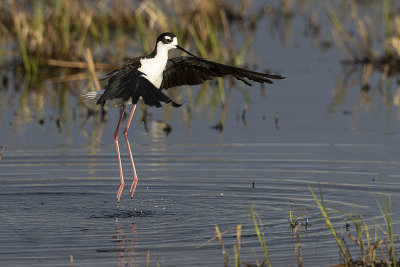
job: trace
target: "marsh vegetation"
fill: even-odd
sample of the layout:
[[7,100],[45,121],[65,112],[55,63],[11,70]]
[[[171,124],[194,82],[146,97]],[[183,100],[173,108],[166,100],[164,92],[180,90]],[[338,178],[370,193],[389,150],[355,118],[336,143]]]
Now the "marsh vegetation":
[[[99,90],[103,85],[98,78],[132,57],[149,53],[159,32],[172,31],[178,36],[182,46],[199,56],[223,63],[286,75],[285,69],[265,69],[257,53],[275,53],[264,49],[264,39],[274,39],[291,56],[301,54],[298,43],[309,45],[313,53],[320,55],[333,50],[339,51],[338,57],[328,59],[333,66],[340,65],[341,70],[333,83],[333,96],[325,107],[330,118],[338,114],[351,115],[351,130],[355,131],[360,112],[364,109],[368,112],[382,108],[389,114],[394,109],[398,109],[396,121],[400,120],[400,7],[395,0],[371,1],[306,1],[286,0],[263,3],[248,1],[181,1],[177,0],[159,1],[148,0],[144,1],[80,1],[76,0],[36,1],[9,0],[0,2],[0,119],[14,137],[21,131],[31,131],[30,125],[55,125],[58,132],[66,135],[65,143],[72,143],[74,121],[78,122],[80,133],[89,145],[89,154],[95,158],[88,159],[89,173],[103,172],[107,165],[100,156],[103,148],[101,139],[109,114],[108,110],[99,108],[92,103],[84,103],[79,99],[80,91]],[[315,188],[305,189],[307,196],[286,198],[285,212],[279,214],[279,219],[287,224],[286,234],[290,237],[290,255],[295,255],[297,265],[302,267],[305,262],[303,236],[318,239],[319,232],[329,232],[329,239],[336,244],[337,261],[325,263],[340,266],[398,266],[398,223],[392,219],[397,216],[392,200],[399,196],[385,192],[374,192],[379,213],[367,218],[357,210],[357,205],[343,212],[330,208],[328,204],[342,199],[326,201],[323,184],[318,193]],[[216,130],[221,137],[231,112],[245,134],[248,129],[248,109],[257,98],[267,99],[270,88],[256,86],[249,88],[228,79],[218,79],[197,87],[185,87],[170,89],[167,93],[177,101],[186,103],[178,112],[184,128],[191,129],[195,116],[207,113],[206,127]],[[293,160],[291,150],[284,154],[275,151],[276,158],[265,160],[265,154],[257,155],[252,151],[260,145],[255,143],[244,156],[238,150],[222,159],[213,158],[219,165],[215,166],[210,163],[208,151],[199,150],[196,160],[220,170],[229,166],[233,173],[239,170],[241,180],[254,174],[242,171],[250,164],[256,165],[256,172],[275,161],[274,170],[262,172],[260,180],[275,170],[279,179],[281,174],[296,173],[296,178],[306,180],[317,173],[329,173],[328,181],[344,174],[350,176],[361,173],[372,164],[381,164],[381,159],[358,160],[366,154],[379,154],[368,140],[363,140],[373,148],[346,162],[329,158],[330,154],[321,153],[316,160],[307,161],[307,156],[314,155],[314,142],[307,153],[301,150]],[[225,266],[272,266],[274,256],[269,247],[269,229],[263,225],[270,217],[257,214],[259,203],[246,209],[251,228],[240,221],[228,221],[236,225],[226,229],[219,224],[206,226],[215,230],[215,236],[205,242],[206,235],[199,236],[201,247],[218,242],[215,247]],[[187,172],[196,172],[197,164],[184,156],[196,146],[191,144],[169,157],[162,153],[175,148],[144,144],[152,153],[142,152],[142,165],[167,167],[176,165]],[[145,132],[153,129],[156,142],[162,143],[173,130],[174,117],[170,107],[162,109],[161,121],[152,116],[153,111],[142,104],[140,116]],[[288,128],[288,117],[274,110],[274,112],[258,114],[252,125],[269,122],[273,137]],[[307,103],[299,103],[307,88],[278,88],[291,91],[287,99],[293,118],[305,106],[311,106],[312,95]],[[257,256],[244,245],[249,238],[257,238],[256,249],[263,254]],[[135,243],[118,227],[116,243]],[[303,130],[313,118],[297,122],[295,117],[292,121],[297,128]],[[300,69],[300,73],[293,73],[288,79],[301,79],[309,70]],[[0,160],[7,160],[8,146],[1,144]],[[398,162],[393,158],[386,166],[386,170],[397,170]],[[67,163],[60,159],[59,169],[77,163],[67,157]],[[252,190],[245,193],[251,196],[257,192],[260,181],[253,182]],[[146,255],[146,265],[153,261],[153,252],[150,247]],[[128,217],[155,216],[152,212],[138,215],[128,211]],[[320,136],[309,129],[307,142]],[[275,188],[264,187],[269,192],[282,191],[278,181]],[[305,65],[309,62],[287,61],[286,65]],[[296,39],[298,28],[303,29],[301,43]],[[257,157],[244,163],[237,156]],[[237,146],[246,150],[245,136]],[[392,180],[389,184],[396,193],[398,183]],[[316,235],[308,229],[322,225]],[[328,150],[334,142],[342,143],[339,138],[327,143]],[[10,169],[15,169],[13,159],[7,162]],[[202,172],[194,181],[207,179]],[[43,160],[43,166],[53,161],[51,157]],[[291,193],[293,178],[285,189]],[[293,167],[292,163],[305,165],[304,169]],[[221,147],[230,145],[223,144],[214,149],[217,156]],[[33,163],[20,161],[25,169]],[[178,189],[183,182],[178,179],[174,184]],[[168,174],[175,175],[176,170],[166,170]],[[233,108],[234,96],[240,99]],[[324,70],[319,70],[314,76],[323,75]],[[354,182],[345,177],[343,184]],[[217,178],[226,178],[225,174],[218,173]],[[34,154],[20,154],[34,159]],[[295,47],[294,52],[288,52],[290,45]],[[348,191],[351,198],[359,196]],[[325,90],[324,83],[317,90]],[[258,197],[264,201],[263,194],[259,193]],[[122,247],[119,252],[129,253]],[[51,156],[60,157],[57,151]],[[399,179],[394,173],[389,177]],[[280,149],[290,146],[285,143]],[[46,154],[46,149],[38,155]],[[235,165],[243,164],[242,169]],[[319,110],[312,113],[324,113]]]

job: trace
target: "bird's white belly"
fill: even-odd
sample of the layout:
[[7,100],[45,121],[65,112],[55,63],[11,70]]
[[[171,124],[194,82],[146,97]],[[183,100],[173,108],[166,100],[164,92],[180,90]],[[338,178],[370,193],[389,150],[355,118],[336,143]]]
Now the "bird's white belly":
[[144,77],[150,81],[156,88],[160,88],[163,78],[163,72],[165,68],[168,59],[168,55],[166,53],[166,56],[158,56],[154,58],[150,58],[142,59],[141,62],[141,67],[137,69],[143,73],[144,73],[143,77]]
[[156,88],[160,88],[163,78],[162,72],[161,75],[142,75],[142,76],[150,81]]

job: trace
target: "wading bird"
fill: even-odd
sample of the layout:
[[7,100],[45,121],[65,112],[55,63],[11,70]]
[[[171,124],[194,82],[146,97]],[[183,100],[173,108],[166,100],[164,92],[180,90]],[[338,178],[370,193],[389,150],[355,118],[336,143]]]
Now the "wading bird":
[[[133,106],[123,133],[129,152],[134,178],[130,189],[131,197],[133,197],[138,180],[128,138],[128,130],[138,102],[141,98],[146,105],[152,106],[161,107],[161,102],[170,103],[175,107],[179,107],[182,105],[175,102],[162,92],[163,89],[184,85],[197,85],[214,78],[230,75],[243,82],[247,85],[251,86],[250,80],[260,83],[274,83],[269,79],[283,79],[283,76],[277,75],[266,74],[226,65],[210,61],[196,56],[179,46],[177,37],[172,33],[162,33],[157,39],[156,45],[151,54],[131,59],[126,65],[107,74],[104,79],[108,79],[108,83],[103,90],[92,92],[88,92],[81,94],[84,100],[92,99],[97,100],[97,104],[102,106],[107,105],[114,107],[122,107],[122,111],[114,134],[114,139],[117,152],[120,175],[120,184],[117,195],[118,203],[124,186],[124,182],[118,140],[118,134],[125,110],[128,105],[133,105]],[[182,56],[168,59],[168,51],[175,48],[181,50],[191,56]]]

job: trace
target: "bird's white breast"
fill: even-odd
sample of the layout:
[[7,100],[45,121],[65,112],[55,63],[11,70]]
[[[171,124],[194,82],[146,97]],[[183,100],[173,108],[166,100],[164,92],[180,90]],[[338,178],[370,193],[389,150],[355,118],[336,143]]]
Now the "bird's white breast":
[[161,53],[164,51],[159,51],[159,53],[153,58],[147,58],[141,59],[141,67],[137,69],[144,73],[144,77],[150,81],[156,88],[160,88],[163,78],[163,72],[167,63],[168,59],[168,54],[167,50],[166,53]]

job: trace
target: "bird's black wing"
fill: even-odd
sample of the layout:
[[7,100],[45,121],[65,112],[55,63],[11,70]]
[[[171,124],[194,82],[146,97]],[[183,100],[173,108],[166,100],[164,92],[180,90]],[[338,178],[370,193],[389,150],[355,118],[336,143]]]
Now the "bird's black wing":
[[176,103],[154,86],[152,83],[142,76],[144,74],[136,69],[127,67],[120,69],[112,74],[111,78],[109,78],[108,83],[105,88],[105,91],[98,100],[96,104],[104,105],[108,99],[109,100],[120,98],[124,101],[128,101],[132,97],[132,103],[135,104],[138,102],[140,97],[142,97],[146,105],[152,106],[161,107],[161,102],[167,103],[171,102],[174,107],[178,107],[182,105],[177,103]]
[[104,81],[109,79],[117,74],[117,73],[126,68],[138,69],[140,66],[140,60],[144,57],[134,57],[136,58],[129,59],[127,63],[122,67],[117,69],[115,69],[108,73],[99,79],[100,81]]
[[251,86],[250,80],[260,83],[273,83],[271,79],[282,79],[286,77],[278,75],[265,74],[236,67],[226,65],[206,60],[201,58],[191,57],[176,57],[168,60],[166,68],[163,73],[163,81],[160,89],[166,89],[182,85],[195,85],[200,84],[207,80],[210,80],[216,77],[221,77],[230,75],[242,81],[246,84]]

